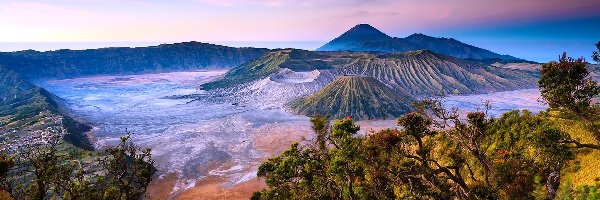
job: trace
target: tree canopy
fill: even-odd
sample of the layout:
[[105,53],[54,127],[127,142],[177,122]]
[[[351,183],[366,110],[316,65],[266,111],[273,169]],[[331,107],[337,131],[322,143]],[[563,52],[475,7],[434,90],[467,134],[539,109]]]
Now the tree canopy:
[[[591,104],[591,99],[600,94],[600,89],[597,83],[591,80],[583,59],[572,59],[563,54],[558,62],[543,64],[539,83],[542,96],[548,103],[551,109],[535,114],[528,111],[512,110],[497,118],[488,117],[486,112],[471,112],[461,115],[457,109],[446,109],[440,99],[427,99],[414,103],[415,110],[400,117],[396,123],[403,129],[387,129],[368,133],[362,137],[355,134],[361,129],[351,117],[335,120],[330,124],[329,117],[316,116],[311,119],[316,136],[313,142],[295,143],[281,155],[271,158],[260,166],[257,175],[265,178],[268,187],[255,193],[251,199],[516,199],[597,198],[600,184],[582,187],[574,191],[564,173],[572,171],[567,166],[578,165],[573,162],[579,155],[600,150],[600,138],[597,132],[598,107]],[[596,135],[595,141],[583,140],[566,132],[565,126],[570,128],[581,121],[586,125],[585,134]],[[571,113],[575,115],[560,115],[560,120],[554,115],[555,111]]]
[[48,128],[37,138],[32,138],[15,153],[5,152],[0,156],[0,195],[1,199],[65,199],[69,200],[86,199],[107,199],[136,200],[143,197],[155,171],[153,167],[154,161],[151,156],[149,149],[142,149],[131,142],[129,136],[122,137],[118,145],[108,148],[96,156],[90,157],[81,156],[83,150],[66,150],[62,138],[64,130],[60,130],[53,128]]

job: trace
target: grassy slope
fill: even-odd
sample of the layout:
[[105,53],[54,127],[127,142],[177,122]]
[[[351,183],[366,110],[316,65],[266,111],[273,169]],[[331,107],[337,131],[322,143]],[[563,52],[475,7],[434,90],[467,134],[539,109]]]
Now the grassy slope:
[[467,94],[509,90],[534,87],[538,76],[534,73],[483,65],[478,63],[441,55],[425,50],[401,53],[380,54],[343,52],[314,52],[298,50],[280,50],[231,70],[227,73],[223,79],[203,85],[203,88],[208,89],[231,87],[241,83],[251,82],[268,76],[277,72],[282,68],[287,68],[297,71],[305,71],[315,69],[333,69],[339,74],[355,74],[373,77],[393,88],[415,96],[449,94]]
[[218,68],[228,68],[238,66],[243,63],[260,57],[267,53],[269,49],[255,48],[235,48],[217,45],[195,42],[184,42],[186,43],[165,44],[156,46],[131,48],[126,47],[120,48],[107,48],[83,50],[62,50],[43,52],[32,51],[0,52],[0,64],[18,73],[27,80],[49,78],[67,78],[98,75],[132,74],[177,71],[183,71]]
[[394,118],[411,110],[409,104],[412,100],[409,96],[403,95],[399,92],[393,90],[377,80],[371,77],[347,76],[341,76],[330,83],[318,92],[307,97],[291,103],[292,107],[302,114],[309,115],[322,115],[320,116],[330,115],[334,118],[341,118],[347,116],[351,116],[358,120],[363,119]]
[[[573,188],[578,188],[582,186],[591,186],[600,182],[600,161],[598,160],[600,157],[600,151],[596,150],[593,151],[589,150],[579,150],[576,155],[575,160],[565,167],[563,171],[563,183],[570,182]],[[551,114],[551,120],[557,124],[560,129],[570,134],[574,138],[584,143],[598,144],[598,143],[592,133],[588,131],[589,129],[585,126],[581,120],[572,120],[577,118],[576,117],[562,114],[554,110]],[[597,116],[596,123],[596,127],[600,129],[600,116]]]
[[279,65],[288,60],[290,56],[282,52],[271,52],[265,56],[255,60],[249,62],[244,64],[239,67],[231,69],[226,73],[222,79],[212,82],[204,84],[200,87],[207,90],[218,88],[225,88],[234,86],[240,84],[249,82],[263,78],[268,76],[276,72],[280,69]]
[[327,69],[331,68],[328,64],[321,60],[327,56],[309,51],[301,50],[285,49],[271,52],[260,58],[243,64],[239,67],[234,68],[227,72],[222,79],[209,83],[203,84],[201,88],[210,90],[210,89],[231,87],[250,82],[267,77],[272,74],[277,72],[283,68],[287,68],[296,71],[308,71],[316,69]]
[[0,88],[3,92],[3,97],[0,102],[0,133],[2,133],[1,141],[9,141],[13,139],[26,138],[23,134],[29,134],[49,126],[52,124],[61,126],[67,130],[68,134],[64,136],[64,140],[79,148],[90,150],[94,149],[91,144],[83,133],[92,128],[60,113],[59,107],[55,100],[58,98],[47,91],[43,89],[29,84],[21,79],[18,75],[0,67],[1,74],[8,74],[13,76],[0,79]]

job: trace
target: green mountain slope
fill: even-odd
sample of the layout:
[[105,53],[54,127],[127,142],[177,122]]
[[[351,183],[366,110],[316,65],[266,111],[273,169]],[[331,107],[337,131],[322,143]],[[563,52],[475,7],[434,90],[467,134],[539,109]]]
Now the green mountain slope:
[[92,128],[75,120],[67,116],[62,113],[57,102],[58,98],[44,89],[32,85],[21,79],[19,75],[1,66],[0,67],[0,98],[0,141],[15,145],[21,144],[31,137],[29,134],[35,134],[36,131],[44,129],[50,126],[59,126],[67,131],[63,139],[76,147],[89,150],[93,150],[93,147],[84,134]]
[[263,57],[233,69],[228,72],[223,79],[203,85],[203,89],[211,89],[235,86],[241,83],[246,83],[265,78],[286,68],[296,71],[317,70],[327,70],[336,76],[351,74],[372,77],[395,89],[414,96],[421,96],[451,94],[468,94],[501,91],[535,87],[538,73],[529,71],[496,67],[475,62],[442,55],[426,50],[413,51],[409,52],[380,54],[376,53],[341,52],[312,52],[301,50],[286,50],[272,52]]
[[305,98],[292,102],[290,106],[299,113],[310,116],[319,115],[323,116],[329,115],[335,118],[341,118],[347,116],[351,116],[358,120],[365,119],[394,118],[409,111],[412,98],[388,87],[379,81],[371,77],[351,76],[340,76],[332,82],[316,93]]
[[165,44],[155,46],[130,48],[126,47],[79,50],[62,50],[42,52],[34,51],[0,52],[0,64],[18,73],[27,80],[45,78],[69,78],[96,75],[134,74],[206,69],[230,68],[260,57],[267,53],[269,49],[259,48],[236,48],[197,42],[183,42],[185,43]]
[[264,56],[255,60],[245,63],[238,67],[232,69],[227,72],[222,79],[202,85],[201,87],[208,90],[210,89],[230,87],[264,78],[285,68],[297,71],[309,71],[317,69],[327,69],[332,68],[322,59],[327,58],[327,56],[313,52],[304,50],[288,49],[271,52]]

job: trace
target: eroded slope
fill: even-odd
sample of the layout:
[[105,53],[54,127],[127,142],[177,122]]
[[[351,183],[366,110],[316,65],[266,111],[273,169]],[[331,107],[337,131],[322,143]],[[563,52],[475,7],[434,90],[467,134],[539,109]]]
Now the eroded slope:
[[379,81],[372,77],[352,76],[340,76],[332,82],[316,93],[307,97],[294,102],[290,105],[295,109],[302,114],[311,116],[318,115],[324,116],[329,115],[334,118],[340,118],[350,116],[358,120],[365,119],[376,119],[395,118],[407,112],[411,109],[409,105],[413,99],[407,95],[403,95],[400,91],[395,91]]

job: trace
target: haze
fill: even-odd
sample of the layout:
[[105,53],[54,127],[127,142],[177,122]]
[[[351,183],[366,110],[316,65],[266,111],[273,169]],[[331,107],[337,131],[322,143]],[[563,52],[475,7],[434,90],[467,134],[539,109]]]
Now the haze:
[[600,2],[593,0],[563,1],[559,0],[540,0],[522,1],[518,0],[498,1],[456,0],[447,1],[437,0],[429,1],[405,0],[401,1],[383,0],[352,0],[348,1],[322,0],[293,1],[289,0],[187,0],[171,1],[137,0],[116,1],[80,0],[73,1],[59,0],[28,0],[24,1],[0,0],[0,28],[0,51],[13,51],[29,49],[50,50],[65,48],[79,49],[112,46],[144,46],[152,44],[186,41],[203,41],[234,46],[291,47],[314,50],[322,43],[331,39],[358,23],[368,23],[392,36],[401,37],[417,32],[440,37],[449,37],[502,54],[510,54],[517,57],[540,62],[544,62],[555,59],[561,52],[566,51],[573,57],[585,57],[589,55],[600,32]]

